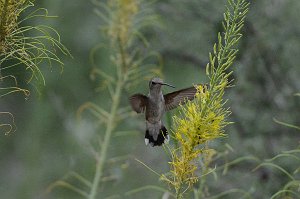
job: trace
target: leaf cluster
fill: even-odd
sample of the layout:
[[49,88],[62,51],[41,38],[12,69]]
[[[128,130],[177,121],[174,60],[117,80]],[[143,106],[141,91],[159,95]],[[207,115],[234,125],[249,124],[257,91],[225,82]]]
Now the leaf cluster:
[[1,0],[0,4],[0,79],[1,83],[0,88],[0,98],[15,92],[22,92],[27,98],[30,93],[29,90],[18,87],[18,83],[20,78],[15,75],[16,71],[20,72],[24,70],[30,76],[26,78],[26,83],[38,84],[45,85],[45,79],[41,67],[43,63],[48,64],[51,69],[53,63],[57,63],[62,67],[63,64],[59,54],[70,55],[66,47],[61,42],[59,33],[53,28],[47,25],[40,24],[32,25],[33,19],[40,18],[53,18],[53,16],[49,16],[47,10],[43,8],[39,8],[35,9],[32,1],[22,0]]

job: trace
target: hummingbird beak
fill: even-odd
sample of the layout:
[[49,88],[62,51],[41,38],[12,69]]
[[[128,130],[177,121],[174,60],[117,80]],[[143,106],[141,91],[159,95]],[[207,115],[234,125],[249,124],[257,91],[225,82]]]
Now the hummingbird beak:
[[161,85],[165,85],[170,87],[175,88],[175,86],[165,83],[161,83]]

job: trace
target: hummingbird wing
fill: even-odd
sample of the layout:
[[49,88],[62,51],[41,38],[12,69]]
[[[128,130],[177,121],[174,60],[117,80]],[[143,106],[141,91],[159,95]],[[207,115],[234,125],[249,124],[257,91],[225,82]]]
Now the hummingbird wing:
[[148,97],[142,94],[136,94],[132,95],[129,99],[132,109],[138,113],[143,113],[145,111],[148,99]]
[[188,101],[186,100],[193,100],[197,91],[198,90],[194,87],[190,87],[185,89],[180,90],[164,95],[165,103],[165,110],[167,111],[171,110],[175,108],[180,104],[184,104]]

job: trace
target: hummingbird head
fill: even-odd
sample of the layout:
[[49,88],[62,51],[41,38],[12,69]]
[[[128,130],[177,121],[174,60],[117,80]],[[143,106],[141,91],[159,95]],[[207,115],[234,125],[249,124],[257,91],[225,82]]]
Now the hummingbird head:
[[165,85],[170,87],[175,88],[174,86],[163,82],[163,80],[159,78],[155,77],[151,79],[149,83],[149,89],[152,90],[160,90],[162,85]]

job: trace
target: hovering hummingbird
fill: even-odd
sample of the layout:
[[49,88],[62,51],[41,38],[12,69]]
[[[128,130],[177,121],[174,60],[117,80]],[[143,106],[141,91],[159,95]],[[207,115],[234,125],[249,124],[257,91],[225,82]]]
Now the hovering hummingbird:
[[164,85],[175,88],[175,87],[169,84],[165,83],[159,78],[152,78],[149,83],[149,92],[148,96],[141,94],[136,94],[132,95],[129,99],[132,109],[138,113],[145,113],[146,123],[145,144],[147,145],[150,143],[151,146],[159,146],[169,141],[169,137],[168,132],[163,123],[162,118],[165,112],[175,108],[180,104],[185,104],[189,100],[193,100],[195,96],[197,90],[195,87],[191,87],[163,95],[161,89],[162,85]]

